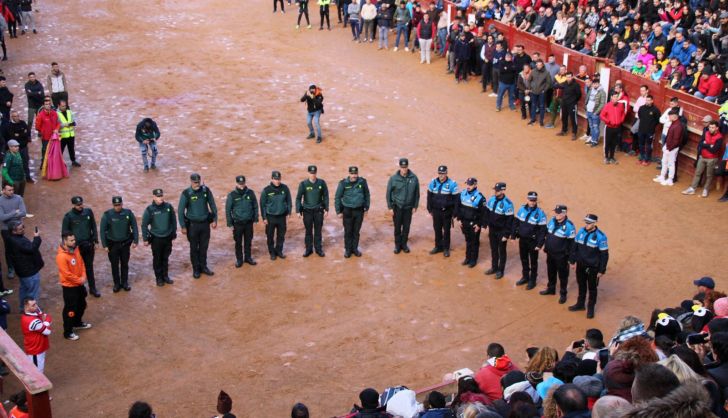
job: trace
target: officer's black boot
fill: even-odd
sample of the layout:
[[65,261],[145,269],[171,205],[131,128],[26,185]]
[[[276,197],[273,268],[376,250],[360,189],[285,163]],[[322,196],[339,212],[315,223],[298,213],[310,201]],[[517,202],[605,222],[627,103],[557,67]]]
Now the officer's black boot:
[[547,287],[547,288],[539,292],[540,295],[555,295],[555,289],[551,287]]
[[160,287],[164,286],[165,282],[161,279],[160,278],[156,278],[156,285]]
[[527,274],[524,274],[521,279],[519,279],[516,283],[517,287],[518,286],[524,285],[530,282],[529,281]]
[[531,290],[536,287],[536,280],[534,279],[528,281],[528,285],[526,286],[526,290]]
[[307,248],[303,254],[303,257],[309,257],[312,253],[313,255],[313,250],[311,248]]
[[567,298],[567,294],[563,292],[560,295],[559,301],[558,302],[559,304],[563,304],[566,303]]
[[574,311],[581,311],[585,310],[584,299],[579,299],[576,304],[573,305],[568,307],[568,310],[573,312]]
[[594,318],[594,313],[595,305],[591,304],[589,304],[587,308],[587,313],[586,317],[590,319]]
[[243,264],[243,260],[239,259],[237,259],[235,265],[236,268],[240,268]]

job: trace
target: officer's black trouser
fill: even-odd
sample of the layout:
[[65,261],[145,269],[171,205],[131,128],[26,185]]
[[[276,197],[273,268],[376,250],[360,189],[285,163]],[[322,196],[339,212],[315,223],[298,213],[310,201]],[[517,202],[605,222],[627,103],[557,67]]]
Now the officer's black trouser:
[[553,256],[547,253],[547,270],[548,280],[547,289],[555,292],[557,277],[558,276],[560,287],[560,295],[566,296],[567,292],[569,273],[569,267],[567,255],[561,256]]
[[324,211],[322,207],[317,209],[303,209],[302,216],[303,214],[303,221],[305,228],[305,246],[307,251],[311,251],[314,247],[318,251],[322,251],[322,228],[324,216]]
[[286,215],[267,215],[267,223],[266,228],[267,244],[268,250],[271,255],[275,254],[279,255],[283,253],[283,249],[287,224],[286,223]]
[[577,109],[576,104],[565,104],[563,99],[561,103],[562,132],[567,133],[569,125],[569,120],[571,123],[572,131],[573,135],[577,133]]
[[8,275],[10,278],[10,272],[13,271],[13,266],[11,262],[10,255],[10,248],[8,242],[10,238],[11,232],[7,229],[0,231],[0,234],[2,237],[4,245],[4,251],[6,263],[8,270],[9,274]]
[[68,287],[62,286],[62,294],[64,303],[64,307],[62,312],[64,333],[66,337],[73,333],[73,327],[80,326],[82,323],[83,315],[87,306],[86,301],[87,292],[84,286],[80,285],[81,286]]
[[584,305],[588,291],[589,295],[587,303],[588,307],[592,307],[596,304],[598,283],[597,274],[598,273],[597,268],[588,266],[582,263],[576,263],[576,274],[578,286],[578,294],[577,305]]
[[90,290],[95,290],[96,288],[93,263],[94,263],[95,252],[94,243],[91,241],[81,241],[77,243],[79,250],[80,254],[84,262],[88,285]]
[[401,248],[407,246],[408,239],[413,209],[411,208],[400,208],[393,205],[394,238],[395,248]]
[[233,228],[233,236],[235,244],[235,251],[236,261],[241,262],[252,259],[251,252],[251,245],[253,237],[253,221],[248,221],[246,222],[235,222]]
[[130,250],[131,242],[126,241],[124,242],[109,242],[108,249],[108,256],[111,266],[113,282],[115,287],[124,287],[128,285],[128,265],[130,257]]
[[464,235],[466,242],[466,260],[471,263],[475,264],[477,262],[479,254],[480,236],[480,230],[476,231],[472,228],[478,223],[474,220],[467,220],[463,219],[461,229]]
[[360,237],[360,230],[363,222],[364,214],[363,208],[350,208],[344,207],[342,211],[343,217],[343,223],[345,235],[344,239],[345,245],[345,251],[353,253],[353,252],[357,251]]
[[452,210],[450,209],[440,210],[436,209],[432,211],[433,226],[435,233],[435,247],[440,250],[450,250],[450,232],[452,224]]
[[535,284],[538,276],[538,251],[535,250],[536,244],[535,238],[525,237],[521,237],[519,240],[519,250],[522,267],[522,277],[527,278],[529,282]]
[[159,237],[151,236],[151,247],[153,258],[153,267],[156,280],[161,281],[168,277],[168,263],[172,250],[172,237]]
[[200,222],[190,222],[187,231],[187,236],[190,246],[190,258],[193,269],[193,272],[200,272],[206,268],[207,268],[207,252],[211,233],[210,228],[210,224],[206,221]]
[[506,246],[507,242],[502,240],[503,237],[502,234],[496,233],[491,229],[489,233],[489,238],[491,250],[491,255],[492,259],[491,264],[492,269],[497,272],[504,272],[506,262],[507,258]]

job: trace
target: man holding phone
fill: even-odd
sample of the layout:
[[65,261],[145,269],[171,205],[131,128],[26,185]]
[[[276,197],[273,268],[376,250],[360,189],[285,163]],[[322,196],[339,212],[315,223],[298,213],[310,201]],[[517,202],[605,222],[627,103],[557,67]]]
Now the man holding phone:
[[8,246],[9,257],[14,267],[20,282],[19,297],[20,305],[19,310],[23,311],[23,301],[27,298],[31,298],[37,300],[39,296],[41,279],[40,272],[44,265],[44,261],[40,252],[40,246],[42,241],[37,227],[32,241],[24,236],[25,231],[23,222],[19,220],[14,220],[9,223],[8,227],[10,234],[5,244]]

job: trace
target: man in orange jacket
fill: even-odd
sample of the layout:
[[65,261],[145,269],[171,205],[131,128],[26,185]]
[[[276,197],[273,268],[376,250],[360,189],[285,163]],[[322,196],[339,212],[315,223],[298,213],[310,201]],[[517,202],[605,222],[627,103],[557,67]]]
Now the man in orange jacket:
[[616,148],[619,143],[622,127],[626,114],[625,106],[620,102],[621,92],[614,91],[611,96],[610,101],[603,108],[600,114],[600,119],[606,124],[604,149],[605,157],[605,164],[618,164],[614,156]]
[[76,240],[74,234],[65,230],[62,234],[62,242],[58,249],[56,259],[59,271],[59,280],[62,287],[64,304],[63,313],[64,338],[74,341],[80,338],[74,331],[76,329],[90,329],[92,325],[82,321],[83,315],[87,305],[86,300],[87,293],[84,284],[87,280],[86,275],[85,266],[79,250],[76,246]]

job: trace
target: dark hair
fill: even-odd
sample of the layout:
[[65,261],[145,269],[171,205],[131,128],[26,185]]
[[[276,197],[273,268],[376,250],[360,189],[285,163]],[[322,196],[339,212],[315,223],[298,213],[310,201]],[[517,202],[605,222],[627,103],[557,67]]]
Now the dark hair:
[[647,95],[646,98],[653,99],[654,101],[654,97],[651,95]]
[[534,405],[527,403],[523,402],[519,402],[512,407],[508,418],[529,418],[540,417],[538,411]]
[[32,72],[32,71],[28,73],[28,76],[35,75],[35,72]]
[[506,354],[505,353],[505,349],[501,344],[497,343],[490,343],[487,348],[487,355],[489,358],[492,357],[501,357]]
[[296,403],[293,407],[291,413],[291,418],[309,418],[309,411],[305,404],[300,403]]
[[20,411],[24,412],[28,412],[27,401],[27,396],[25,391],[21,391],[13,395],[8,399],[17,406]]
[[59,64],[56,62],[52,62],[51,64],[52,66],[57,65]]
[[671,97],[670,100],[670,102],[677,102],[679,101],[678,97]]
[[585,395],[579,387],[573,384],[568,383],[558,387],[553,394],[553,397],[558,407],[565,415],[577,411],[587,410],[587,400]]
[[514,406],[520,403],[531,404],[529,405],[534,405],[532,397],[526,392],[522,391],[518,391],[513,393],[510,398],[509,405]]
[[728,332],[718,332],[711,335],[710,340],[713,350],[716,354],[718,358],[716,359],[722,363],[728,363]]
[[604,345],[604,340],[603,333],[598,329],[593,328],[587,330],[585,334],[585,339],[589,346],[593,348],[603,348],[605,344]]
[[715,120],[711,120],[713,121],[709,122],[709,125],[719,126],[719,122]]
[[708,374],[705,367],[699,357],[697,353],[688,347],[684,345],[676,345],[670,349],[669,354],[674,355],[678,357],[684,362],[695,372],[699,375],[707,377]]
[[659,349],[664,353],[668,352],[676,343],[672,338],[666,335],[661,335],[656,337],[654,342],[655,346]]
[[568,360],[564,361],[562,360],[556,364],[553,372],[553,376],[566,383],[571,383],[578,373],[578,364],[576,361]]
[[75,236],[75,234],[71,231],[63,231],[61,235],[62,239],[64,240],[71,236]]
[[24,297],[22,303],[23,301],[23,306],[27,305],[30,301],[35,301],[36,299],[32,297]]
[[655,398],[661,398],[665,396],[674,389],[680,386],[680,382],[675,374],[664,366],[654,363],[647,363],[638,368],[632,385],[633,402],[646,401]]
[[3,188],[10,186],[8,187],[14,188],[14,185],[13,185],[9,183],[3,182],[2,188],[5,189]]
[[649,87],[646,85],[641,85],[640,88],[644,88],[643,87],[647,90],[649,90]]
[[569,71],[564,75],[569,76],[573,76],[573,72]]
[[152,418],[152,408],[147,402],[138,401],[133,404],[129,410],[128,418]]
[[428,396],[428,401],[430,408],[446,408],[446,401],[445,396],[441,393],[437,391],[432,391]]
[[526,350],[527,355],[529,360],[531,360],[539,350],[539,348],[537,347],[528,347]]

